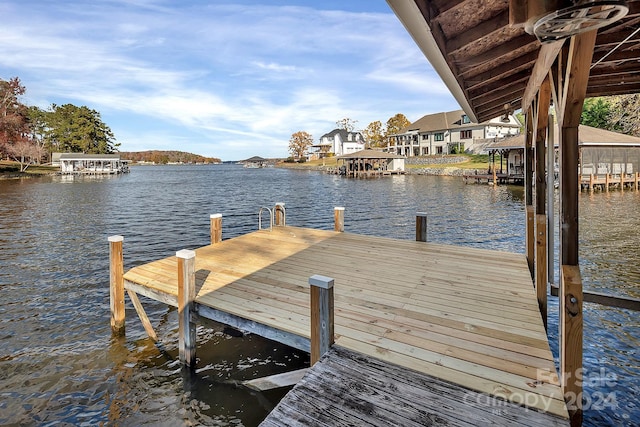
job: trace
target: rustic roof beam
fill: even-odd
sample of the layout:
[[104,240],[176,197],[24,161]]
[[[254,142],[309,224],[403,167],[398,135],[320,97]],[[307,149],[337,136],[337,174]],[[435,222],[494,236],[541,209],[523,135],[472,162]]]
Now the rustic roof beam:
[[[526,86],[526,82],[522,82],[521,84],[508,87],[496,92],[493,92],[484,96],[474,100],[474,107],[479,110],[485,109],[488,104],[504,106],[505,103],[511,103],[521,98],[523,91]],[[515,104],[513,108],[518,108]]]
[[632,84],[623,84],[616,86],[599,86],[589,87],[587,91],[587,96],[591,97],[628,94],[636,93],[640,93],[640,83],[634,83]]
[[[616,45],[620,43],[628,37],[632,35],[637,29],[631,29],[629,30],[621,30],[614,33],[599,34],[596,40],[596,47],[603,47],[609,45]],[[628,43],[637,42],[639,39],[632,39],[625,42]],[[640,17],[635,21],[640,22]]]
[[446,51],[450,54],[455,52],[474,42],[499,30],[505,27],[509,24],[509,13],[507,9],[498,15],[454,37],[446,42]]
[[524,66],[532,67],[533,64],[537,57],[537,52],[530,52],[513,59],[513,60],[478,74],[471,77],[463,77],[469,86],[466,88],[469,90],[474,90],[479,86],[490,82],[494,80],[504,78],[521,70],[520,68]]
[[549,71],[562,47],[564,40],[554,42],[542,45],[539,51],[538,58],[533,69],[522,99],[522,103],[521,107],[524,113],[528,110],[542,83],[547,76]]
[[473,67],[490,61],[494,61],[503,56],[513,52],[515,50],[521,48],[530,43],[539,43],[536,38],[528,34],[524,34],[510,40],[500,44],[500,45],[487,51],[479,53],[477,55],[467,58],[455,58],[455,55],[449,56],[454,60],[452,61],[462,67]]
[[636,73],[626,73],[622,74],[615,75],[595,76],[589,76],[589,86],[595,86],[616,85],[630,83],[635,83],[640,82],[640,74]]
[[432,0],[428,3],[431,3],[435,8],[437,10],[438,14],[442,14],[453,8],[459,4],[461,0]]
[[528,79],[530,73],[526,70],[508,77],[510,78],[506,81],[500,81],[492,82],[482,86],[477,89],[472,91],[468,91],[470,100],[474,100],[488,94],[493,95],[494,92],[516,85]]
[[590,77],[602,76],[609,75],[616,75],[621,74],[626,75],[630,73],[635,73],[638,68],[637,62],[631,61],[626,62],[621,64],[622,65],[602,64],[602,63],[595,67],[591,69],[590,73]]
[[[615,62],[623,61],[634,60],[640,59],[640,49],[631,50],[617,51],[605,57],[600,64]],[[593,63],[600,61],[604,56],[608,54],[609,50],[599,51],[593,54]]]
[[484,121],[493,119],[502,115],[506,112],[503,105],[501,104],[478,112],[478,117],[481,118],[480,121]]

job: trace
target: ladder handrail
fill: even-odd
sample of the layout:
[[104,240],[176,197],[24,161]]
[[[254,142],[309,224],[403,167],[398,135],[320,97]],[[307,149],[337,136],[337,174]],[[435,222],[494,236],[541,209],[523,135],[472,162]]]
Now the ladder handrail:
[[273,212],[270,208],[266,207],[261,207],[259,213],[259,230],[263,229],[262,228],[262,214],[264,210],[265,210],[269,211],[270,219],[269,231],[272,231],[274,220]]

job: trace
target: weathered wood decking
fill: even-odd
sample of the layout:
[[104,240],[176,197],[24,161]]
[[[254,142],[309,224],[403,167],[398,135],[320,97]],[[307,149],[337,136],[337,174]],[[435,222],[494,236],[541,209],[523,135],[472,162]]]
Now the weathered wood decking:
[[341,426],[351,425],[420,427],[427,426],[439,426],[474,427],[479,425],[548,427],[567,425],[567,420],[548,413],[524,410],[521,406],[479,393],[446,381],[376,359],[335,345],[283,399],[262,423],[260,427]]
[[[336,345],[401,367],[409,368],[481,393],[498,397],[564,418],[568,416],[541,318],[527,263],[523,255],[439,244],[398,240],[292,227],[275,227],[272,231],[264,230],[196,249],[196,310],[200,315],[247,329],[305,350],[309,349],[310,319],[308,278],[316,273],[334,278]],[[177,261],[175,256],[133,268],[124,274],[125,288],[177,306]]]

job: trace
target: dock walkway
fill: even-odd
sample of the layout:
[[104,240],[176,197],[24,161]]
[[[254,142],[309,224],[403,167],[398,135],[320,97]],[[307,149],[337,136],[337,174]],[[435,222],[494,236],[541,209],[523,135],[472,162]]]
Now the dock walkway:
[[[371,358],[437,378],[466,389],[507,400],[566,420],[568,416],[524,255],[423,242],[408,241],[286,226],[255,232],[195,250],[196,289],[195,310],[199,315],[253,332],[307,351],[310,346],[310,310],[308,277],[318,274],[335,278],[335,345]],[[177,306],[178,273],[176,257],[169,257],[133,268],[124,275],[125,289]]]

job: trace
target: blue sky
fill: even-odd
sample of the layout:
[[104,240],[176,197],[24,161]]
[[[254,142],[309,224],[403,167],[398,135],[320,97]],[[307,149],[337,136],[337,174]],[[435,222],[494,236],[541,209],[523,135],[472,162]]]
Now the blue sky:
[[46,109],[51,103],[85,105],[100,112],[105,123],[112,129],[123,151],[174,149],[235,161],[257,155],[265,157],[287,157],[290,134],[303,130],[313,135],[315,141],[335,127],[335,122],[345,117],[358,121],[357,128],[364,128],[375,119],[384,122],[397,113],[404,113],[411,122],[426,114],[460,108],[384,0],[336,1],[285,0],[191,1],[135,0],[51,1],[9,0],[0,3],[0,78],[19,77],[28,90],[22,101]]

